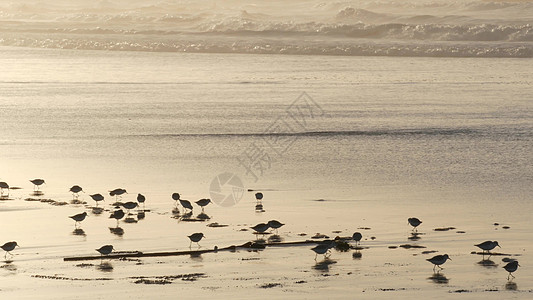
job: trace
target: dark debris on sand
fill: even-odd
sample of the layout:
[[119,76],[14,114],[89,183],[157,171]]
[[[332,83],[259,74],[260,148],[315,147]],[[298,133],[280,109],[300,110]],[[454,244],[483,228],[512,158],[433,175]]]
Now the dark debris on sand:
[[443,228],[438,228],[432,229],[435,231],[447,231],[457,229],[454,227],[441,227]]
[[402,245],[398,246],[405,249],[409,249],[413,248],[417,249],[426,248],[425,246],[418,245],[404,244]]
[[63,201],[58,201],[50,199],[32,198],[26,198],[25,201],[29,201],[47,203],[56,206],[61,206],[68,205],[68,203]]
[[195,281],[199,279],[199,278],[203,278],[208,277],[203,273],[192,273],[190,274],[171,275],[163,276],[145,276],[129,277],[129,279],[135,279],[134,284],[157,284],[162,285],[169,284],[173,283],[174,280],[179,279],[183,281]]
[[280,283],[268,283],[266,284],[260,285],[259,288],[263,288],[265,289],[267,288],[282,287],[282,284]]
[[111,278],[80,278],[68,277],[52,275],[32,275],[30,276],[34,278],[47,279],[61,280],[80,281],[101,281],[114,280]]

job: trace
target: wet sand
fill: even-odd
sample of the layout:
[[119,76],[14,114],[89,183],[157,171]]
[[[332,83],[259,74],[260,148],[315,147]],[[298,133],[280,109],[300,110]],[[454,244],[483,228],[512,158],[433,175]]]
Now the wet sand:
[[[103,211],[96,210],[88,195],[80,195],[80,204],[72,204],[67,193],[63,199],[42,202],[29,200],[47,199],[46,192],[41,196],[29,196],[27,190],[20,190],[0,202],[3,233],[1,242],[16,240],[20,246],[13,251],[13,258],[1,261],[1,296],[20,299],[51,298],[58,299],[169,298],[247,298],[251,294],[279,299],[324,298],[411,298],[415,295],[424,298],[452,298],[459,294],[464,298],[527,299],[533,295],[533,275],[531,253],[531,227],[526,218],[512,221],[512,217],[502,214],[482,219],[471,213],[469,219],[455,207],[437,212],[433,203],[415,208],[423,222],[415,236],[407,221],[414,208],[400,205],[401,201],[392,201],[380,206],[371,201],[351,201],[320,199],[292,200],[291,192],[265,192],[264,212],[255,212],[253,193],[247,193],[242,201],[232,208],[223,208],[211,203],[204,211],[209,218],[202,222],[185,221],[173,213],[173,201],[169,198],[147,204],[144,216],[136,209],[116,226],[116,220],[108,218],[113,208],[110,202],[99,205]],[[193,255],[158,257],[131,257],[124,259],[106,258],[82,261],[64,261],[65,257],[98,256],[96,249],[105,244],[113,244],[116,252],[142,251],[147,253],[213,249],[241,244],[258,239],[269,240],[274,234],[255,236],[249,227],[275,218],[286,225],[279,229],[279,239],[284,242],[311,240],[318,233],[334,238],[351,236],[356,230],[362,233],[361,250],[354,250],[355,242],[349,241],[351,248],[343,252],[334,249],[328,259],[319,254],[316,260],[311,244],[267,247],[263,250],[238,248],[234,251],[222,251]],[[505,255],[482,256],[472,252],[482,251],[473,245],[486,240],[498,240],[502,248],[494,251]],[[522,266],[513,274],[517,277],[509,282],[503,266],[505,257],[517,259]],[[425,260],[446,252],[453,259],[443,264],[444,270],[434,273],[432,264]],[[68,216],[84,211],[90,215],[77,228]],[[190,248],[187,235],[202,231],[207,237]],[[134,201],[134,195],[127,194],[121,202]],[[196,206],[192,218],[202,211]],[[227,226],[209,227],[213,223]],[[52,205],[62,201],[64,205]]]

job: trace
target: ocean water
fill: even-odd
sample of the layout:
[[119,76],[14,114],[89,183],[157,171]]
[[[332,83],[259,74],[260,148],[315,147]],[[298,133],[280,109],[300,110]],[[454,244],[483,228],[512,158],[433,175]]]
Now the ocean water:
[[69,197],[68,188],[77,183],[91,193],[104,193],[117,187],[154,195],[156,203],[169,203],[171,192],[178,191],[191,198],[201,198],[210,196],[211,183],[219,174],[228,172],[238,176],[246,189],[284,191],[279,197],[304,200],[352,200],[373,198],[392,199],[399,195],[415,203],[447,201],[467,202],[528,203],[531,193],[531,80],[529,76],[532,60],[512,59],[343,57],[141,52],[120,52],[3,47],[2,52],[3,71],[0,77],[2,95],[1,178],[12,186],[31,188],[30,179],[42,177],[49,181],[44,188],[55,197]]
[[310,0],[261,2],[236,0],[226,1],[205,0],[199,1],[83,1],[56,1],[52,4],[36,0],[4,1],[0,4],[0,45],[71,49],[113,50],[120,51],[236,53],[302,54],[309,55],[386,56],[461,57],[533,57],[532,41],[533,5],[530,1],[444,1],[440,0],[380,1],[330,1]]

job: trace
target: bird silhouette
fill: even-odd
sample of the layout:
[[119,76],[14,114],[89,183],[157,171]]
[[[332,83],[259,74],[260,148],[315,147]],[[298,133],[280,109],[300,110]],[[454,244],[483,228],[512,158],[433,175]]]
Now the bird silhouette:
[[440,265],[444,264],[448,259],[451,260],[451,258],[449,258],[448,254],[443,254],[445,255],[438,255],[433,257],[429,259],[426,260],[430,262],[435,265],[434,266],[433,270],[435,271],[435,267],[437,267],[437,266],[441,269],[443,269]]
[[68,217],[70,218],[74,220],[75,220],[75,226],[76,226],[87,217],[87,212],[84,212],[71,216]]
[[98,206],[98,202],[100,201],[104,201],[104,196],[100,194],[94,194],[89,196],[95,201],[97,206]]
[[202,199],[201,199],[195,202],[198,205],[202,208],[202,212],[204,212],[204,207],[208,205],[208,204],[212,202],[211,201],[210,199],[204,199],[206,198]]
[[10,241],[12,242],[8,242],[1,246],[0,247],[1,248],[5,251],[6,251],[5,256],[6,260],[7,258],[7,254],[13,255],[9,252],[13,250],[14,250],[18,245],[16,241]]
[[34,184],[34,191],[39,190],[40,186],[40,185],[45,184],[45,180],[41,179],[34,179],[29,181]]
[[422,221],[417,218],[413,217],[412,218],[408,218],[408,222],[412,227],[413,225],[413,230],[417,231],[417,227],[421,224],[422,224]]
[[196,242],[200,248],[200,246],[199,241],[203,238],[205,237],[203,233],[194,233],[191,235],[187,237],[190,239],[190,245],[189,249],[192,245],[192,242]]

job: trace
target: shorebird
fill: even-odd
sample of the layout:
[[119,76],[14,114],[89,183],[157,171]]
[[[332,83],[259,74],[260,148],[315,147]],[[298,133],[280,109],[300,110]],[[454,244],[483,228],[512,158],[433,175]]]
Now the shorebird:
[[507,278],[508,281],[510,277],[516,278],[515,277],[515,276],[511,274],[516,271],[519,265],[518,261],[515,260],[515,261],[510,262],[506,264],[503,268],[508,272],[509,272],[509,274]]
[[75,226],[76,226],[87,217],[87,212],[84,212],[71,216],[68,217],[70,218],[74,220],[75,220]]
[[408,222],[412,227],[413,225],[413,230],[417,231],[416,227],[417,227],[423,222],[417,218],[413,217],[412,218],[408,218]]
[[279,227],[280,228],[286,224],[284,224],[276,220],[271,220],[269,221],[268,221],[267,225],[271,228],[276,230],[276,234]]
[[34,179],[29,181],[34,184],[34,191],[39,190],[40,185],[45,184],[45,180],[41,179]]
[[191,235],[187,237],[190,239],[190,247],[188,248],[191,248],[192,244],[192,242],[196,242],[200,248],[200,246],[199,241],[204,237],[205,237],[203,233],[194,233]]
[[501,248],[498,243],[497,241],[485,241],[485,242],[478,244],[474,245],[476,246],[483,250],[483,256],[485,253],[486,250],[489,255],[490,253],[489,251],[493,249],[497,246]]
[[115,196],[117,201],[118,197],[119,196],[120,196],[127,192],[126,190],[121,188],[116,188],[118,189],[115,189],[109,192],[110,196]]
[[98,249],[94,249],[97,251],[101,254],[101,256],[110,254],[113,250],[113,246],[111,245],[105,245],[101,247]]
[[117,226],[118,228],[119,220],[123,218],[125,214],[123,210],[119,209],[119,210],[114,211],[110,216],[109,218],[113,218],[117,220]]
[[179,203],[186,209],[189,209],[192,213],[193,208],[192,204],[187,200],[179,199]]
[[5,182],[0,182],[0,196],[4,196],[4,189],[7,189],[7,196],[9,196],[9,185]]
[[258,191],[255,195],[255,197],[258,204],[263,198],[263,193],[259,192]]
[[202,208],[202,212],[204,212],[204,207],[208,205],[208,204],[212,202],[211,201],[210,199],[204,199],[206,198],[202,199],[201,199],[195,202],[198,205]]
[[335,247],[336,243],[335,241],[329,240],[327,240],[320,242],[318,245],[310,249],[315,252],[315,261],[316,261],[318,254],[324,254],[324,258],[327,258],[331,248]]
[[359,232],[355,232],[352,237],[353,237],[353,239],[356,243],[357,246],[359,244],[361,239],[362,239],[362,234]]
[[145,196],[139,193],[137,196],[137,200],[138,202],[143,204],[143,211],[145,206],[145,204],[144,204],[146,199]]
[[178,202],[180,200],[180,196],[181,197],[179,193],[173,193],[172,195],[172,199],[175,201],[175,205],[177,208]]
[[84,191],[81,189],[83,188],[77,185],[75,185],[70,188],[70,192],[74,193],[73,194],[73,199],[78,199],[78,193]]
[[438,255],[426,260],[434,264],[434,266],[433,270],[435,271],[435,267],[437,267],[437,266],[441,269],[443,269],[440,265],[444,264],[448,259],[451,260],[451,258],[449,258],[448,254],[443,254],[445,255]]
[[104,201],[104,196],[100,194],[94,194],[89,196],[95,201],[97,206],[98,206],[98,202],[100,201]]
[[129,211],[132,209],[133,209],[138,206],[138,203],[136,202],[130,202],[132,201],[124,203],[122,205],[125,209],[129,210],[127,212],[129,215]]
[[256,232],[253,233],[258,234],[264,234],[264,232],[270,228],[270,225],[266,223],[260,223],[250,228],[252,229]]
[[6,251],[5,256],[6,260],[7,258],[7,254],[13,255],[9,252],[13,250],[18,246],[18,245],[16,241],[11,241],[6,243],[0,247],[1,248],[5,251]]

